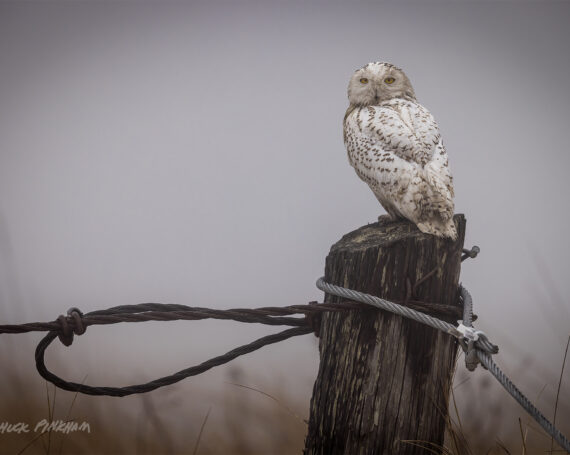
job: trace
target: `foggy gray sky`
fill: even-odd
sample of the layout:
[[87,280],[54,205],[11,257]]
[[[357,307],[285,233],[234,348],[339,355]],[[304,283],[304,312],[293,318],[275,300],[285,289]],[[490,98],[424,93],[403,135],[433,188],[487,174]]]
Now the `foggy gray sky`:
[[[347,105],[346,88],[351,72],[369,61],[386,60],[405,69],[420,101],[434,114],[444,137],[455,182],[457,212],[467,215],[467,246],[480,245],[481,257],[464,264],[461,280],[473,295],[479,324],[502,349],[496,360],[510,373],[530,354],[534,367],[522,384],[555,384],[570,326],[570,309],[567,296],[569,243],[568,230],[570,90],[569,3],[540,2],[302,3],[144,3],[1,2],[0,11],[0,318],[7,323],[53,319],[73,305],[85,311],[149,301],[221,308],[297,304],[323,299],[313,282],[322,274],[329,247],[346,233],[376,219],[383,211],[370,191],[349,166],[342,140],[342,118]],[[178,322],[92,328],[69,349],[54,347],[50,359],[61,358],[64,365],[81,352],[88,358],[72,380],[89,374],[89,383],[129,382],[142,371],[151,379],[216,355],[275,330],[224,322]],[[319,359],[315,340],[308,336],[268,348],[237,362],[267,377],[276,376],[309,396]],[[208,374],[209,381],[222,381],[215,369]],[[18,335],[36,343],[40,335]],[[31,345],[21,355],[33,357]],[[113,371],[114,361],[125,371]]]

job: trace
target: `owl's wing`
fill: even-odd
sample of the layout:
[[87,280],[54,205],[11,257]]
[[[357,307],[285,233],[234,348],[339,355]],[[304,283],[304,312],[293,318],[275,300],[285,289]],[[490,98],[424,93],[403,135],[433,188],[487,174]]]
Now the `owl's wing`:
[[424,167],[430,181],[435,187],[439,188],[441,192],[447,192],[452,197],[454,197],[453,181],[449,166],[447,153],[442,140],[440,140],[436,146],[433,154],[429,162]]
[[[453,216],[453,190],[451,174],[449,170],[447,156],[438,127],[430,112],[419,104],[403,100],[392,100],[382,105],[358,108],[349,114],[345,121],[345,140],[350,161],[360,177],[368,183],[382,204],[387,209],[385,201],[392,203],[401,215],[410,219],[438,214],[445,219]],[[403,196],[411,192],[415,193],[413,198]]]
[[397,99],[389,101],[385,106],[375,107],[371,121],[373,128],[369,132],[376,134],[384,149],[401,158],[417,164],[424,169],[428,182],[436,192],[441,193],[445,198],[454,196],[451,174],[449,170],[447,155],[437,123],[429,111],[420,104]]
[[393,215],[409,218],[409,213],[414,210],[414,202],[402,197],[406,190],[411,186],[417,164],[407,157],[405,153],[394,153],[395,142],[383,139],[385,133],[389,134],[385,129],[377,124],[378,120],[376,108],[357,107],[348,109],[344,122],[344,139],[349,161],[360,178],[369,185],[375,195],[387,212]]
[[454,209],[453,197],[454,197],[453,181],[448,164],[448,159],[446,151],[442,141],[440,140],[435,148],[434,153],[431,159],[423,168],[425,178],[430,188],[432,195],[430,199],[430,211],[437,214],[444,220],[449,220],[453,217]]
[[368,118],[366,124],[367,133],[382,145],[383,149],[390,152],[403,159],[417,164],[423,167],[427,164],[434,154],[434,149],[440,140],[440,135],[438,127],[432,115],[422,105],[405,100],[395,99],[378,106],[367,107],[364,117]]

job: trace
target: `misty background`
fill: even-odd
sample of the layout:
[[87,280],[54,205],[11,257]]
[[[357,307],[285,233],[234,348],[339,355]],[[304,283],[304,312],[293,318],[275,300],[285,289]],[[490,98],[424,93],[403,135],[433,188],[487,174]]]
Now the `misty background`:
[[[473,294],[477,323],[501,349],[495,361],[551,419],[570,323],[568,295],[568,234],[570,83],[570,2],[430,2],[382,3],[286,2],[0,2],[0,322],[11,323],[52,320],[75,305],[85,312],[126,304],[157,302],[217,308],[279,306],[323,300],[314,283],[323,273],[327,251],[342,235],[374,220],[384,211],[348,163],[342,139],[342,120],[347,104],[346,87],[353,71],[370,61],[387,61],[402,67],[412,82],[419,101],[434,114],[444,138],[455,183],[456,212],[467,215],[466,247],[481,246],[480,256],[463,264],[461,281]],[[201,362],[279,329],[222,321],[181,321],[93,326],[68,349],[55,342],[48,352],[47,365],[67,379],[92,385],[119,386],[145,382]],[[234,392],[265,406],[265,398],[227,383],[235,381],[287,400],[294,412],[305,419],[319,360],[317,339],[311,334],[271,346],[157,393],[156,412],[163,419],[225,414],[221,397]],[[475,405],[483,415],[500,400],[503,424],[486,429],[491,438],[519,431],[517,417],[527,417],[486,373],[479,371],[458,388],[471,391],[457,401],[466,422]],[[43,334],[0,335],[2,370],[45,400],[45,384],[33,367],[33,349]],[[561,430],[570,431],[570,371],[564,370],[557,416]],[[112,410],[118,399],[78,396],[86,421],[92,408],[103,405]],[[122,398],[120,404],[140,411],[143,398]],[[14,421],[15,409],[3,408],[0,421]],[[458,380],[468,377],[460,360]]]

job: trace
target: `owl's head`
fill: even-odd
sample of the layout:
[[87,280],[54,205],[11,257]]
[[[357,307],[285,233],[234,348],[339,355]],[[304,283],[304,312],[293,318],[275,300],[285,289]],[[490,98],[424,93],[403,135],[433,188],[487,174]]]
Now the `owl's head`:
[[356,106],[361,106],[376,105],[393,98],[405,98],[415,100],[415,94],[409,79],[401,69],[389,63],[381,62],[372,62],[357,70],[355,72],[351,78],[348,87],[348,96],[350,104]]

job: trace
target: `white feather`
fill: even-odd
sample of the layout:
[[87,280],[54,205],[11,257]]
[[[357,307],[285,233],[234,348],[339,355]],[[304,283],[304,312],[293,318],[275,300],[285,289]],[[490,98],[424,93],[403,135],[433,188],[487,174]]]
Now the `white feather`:
[[[359,104],[350,106],[344,121],[344,136],[349,160],[359,177],[368,184],[381,204],[392,217],[402,217],[414,221],[422,231],[444,237],[456,238],[457,234],[453,220],[454,206],[453,201],[454,191],[446,153],[437,124],[431,114],[411,96],[405,96],[412,87],[402,71],[387,64],[370,64],[357,72],[350,85],[356,84],[365,77],[369,86],[365,91],[349,86],[349,99],[351,92]],[[386,77],[386,73],[403,79],[401,94],[378,102],[383,97],[377,94],[383,90],[382,82]]]

